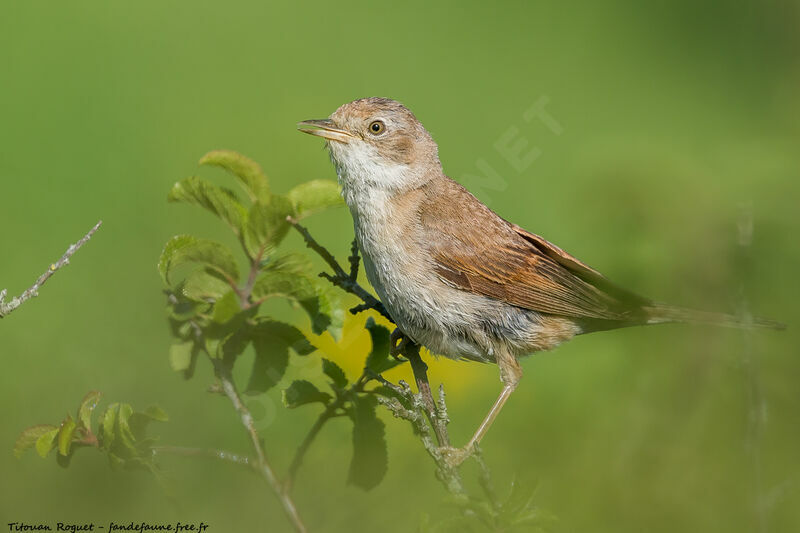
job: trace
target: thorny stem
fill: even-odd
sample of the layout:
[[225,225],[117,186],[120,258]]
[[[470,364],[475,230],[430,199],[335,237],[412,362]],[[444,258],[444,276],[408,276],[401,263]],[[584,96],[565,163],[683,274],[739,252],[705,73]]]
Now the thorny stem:
[[103,221],[99,221],[90,231],[77,242],[69,247],[58,261],[50,265],[47,271],[42,274],[31,287],[24,291],[19,297],[15,297],[7,303],[4,300],[7,293],[7,289],[0,290],[0,319],[11,313],[28,300],[38,295],[38,291],[45,282],[57,271],[68,264],[71,257],[79,249],[90,239],[99,228]]

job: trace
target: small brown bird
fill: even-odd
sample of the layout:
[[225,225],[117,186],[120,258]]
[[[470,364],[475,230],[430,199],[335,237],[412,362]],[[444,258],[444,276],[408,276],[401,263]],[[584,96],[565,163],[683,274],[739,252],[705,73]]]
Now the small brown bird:
[[403,335],[435,353],[452,358],[498,363],[504,389],[466,447],[451,452],[452,461],[458,465],[481,439],[521,379],[522,371],[517,358],[534,352],[551,349],[578,334],[630,326],[674,322],[687,322],[739,327],[753,326],[780,329],[783,325],[759,318],[745,324],[734,316],[687,309],[658,303],[616,286],[597,271],[541,237],[501,218],[444,173],[438,155],[438,147],[428,132],[406,106],[387,98],[365,98],[343,105],[327,119],[300,122],[300,131],[325,138],[349,209],[368,278]]

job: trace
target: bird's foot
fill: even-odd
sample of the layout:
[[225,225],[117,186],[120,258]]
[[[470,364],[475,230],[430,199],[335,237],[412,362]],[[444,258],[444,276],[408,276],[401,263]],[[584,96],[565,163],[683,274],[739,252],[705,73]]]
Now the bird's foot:
[[410,340],[398,327],[393,330],[390,336],[390,355],[396,359],[400,359],[399,358],[406,346],[410,341]]
[[476,443],[470,442],[465,446],[460,448],[448,447],[441,447],[439,450],[445,463],[451,468],[457,468],[465,461],[476,454],[478,450],[477,449]]

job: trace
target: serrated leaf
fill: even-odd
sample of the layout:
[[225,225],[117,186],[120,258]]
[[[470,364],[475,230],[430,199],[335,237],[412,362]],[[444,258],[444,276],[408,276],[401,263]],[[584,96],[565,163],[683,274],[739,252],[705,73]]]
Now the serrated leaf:
[[306,404],[318,402],[322,403],[326,405],[333,398],[328,394],[318,390],[313,384],[305,380],[295,380],[288,388],[283,391],[283,399],[284,405],[288,408],[295,408]]
[[284,252],[274,254],[265,259],[261,267],[261,272],[278,271],[288,273],[308,275],[311,271],[313,266],[309,258],[306,254],[295,252]]
[[50,424],[44,424],[28,427],[22,431],[16,441],[14,448],[14,454],[18,459],[28,449],[34,447],[39,439],[41,437],[45,434],[59,429],[57,427]]
[[293,213],[290,202],[284,196],[273,195],[269,204],[258,202],[253,204],[247,214],[244,235],[244,242],[250,257],[261,257],[274,248],[280,243],[288,232],[289,226],[286,217]]
[[58,448],[59,454],[65,456],[69,454],[74,433],[77,426],[71,415],[67,415],[67,418],[62,423],[58,433]]
[[274,267],[264,269],[255,282],[252,293],[254,300],[264,300],[274,297],[284,297],[299,305],[308,315],[311,321],[312,331],[316,334],[320,334],[327,329],[340,328],[343,317],[338,307],[336,298],[333,293],[319,283],[317,279],[300,272],[287,271],[281,268]]
[[300,219],[329,208],[343,205],[343,201],[338,183],[328,180],[313,180],[308,182],[298,185],[291,189],[287,195],[292,204],[294,211],[294,218]]
[[87,429],[91,429],[91,416],[99,401],[102,396],[102,393],[98,391],[91,391],[82,399],[78,412],[78,419],[82,427]]
[[109,451],[116,437],[116,420],[119,409],[119,403],[113,403],[107,407],[103,415],[101,424],[102,426],[103,448]]
[[171,286],[170,274],[176,267],[189,263],[197,263],[212,269],[224,276],[233,280],[239,280],[238,268],[232,252],[223,244],[209,240],[196,238],[190,235],[177,235],[167,242],[162,252],[159,262],[159,271],[164,282],[167,286]]
[[190,340],[191,341],[175,342],[170,346],[169,353],[169,364],[173,371],[186,371],[191,365],[194,342]]
[[243,353],[247,346],[251,341],[249,328],[243,327],[236,329],[220,341],[216,353],[216,358],[222,358],[233,363],[238,356]]
[[375,410],[377,402],[373,396],[353,396],[353,406],[349,413],[354,424],[353,429],[353,455],[348,476],[348,483],[355,485],[365,490],[369,490],[378,485],[385,475],[388,467],[388,457],[385,439],[385,430],[383,422],[377,416]]
[[36,442],[35,447],[38,454],[43,458],[45,458],[55,445],[55,441],[56,437],[59,433],[60,428],[54,426],[54,428],[40,435]]
[[226,222],[237,235],[241,234],[242,229],[247,210],[240,204],[233,191],[219,187],[199,177],[192,176],[175,183],[168,195],[168,201],[189,203],[203,207]]
[[368,317],[365,326],[369,333],[372,341],[372,348],[366,360],[366,366],[374,372],[380,374],[403,363],[391,357],[389,353],[390,347],[390,333],[388,329],[375,323],[372,317]]
[[336,363],[325,358],[322,358],[322,367],[323,373],[331,379],[333,385],[341,389],[346,388],[348,381],[344,372]]
[[216,150],[208,153],[200,159],[199,164],[217,166],[226,169],[237,177],[244,190],[252,201],[261,201],[268,204],[270,197],[268,179],[259,165],[254,161],[234,151],[226,150]]
[[132,406],[126,403],[124,403],[119,405],[119,410],[117,416],[117,429],[118,436],[125,447],[135,452],[135,437],[130,427],[130,419],[134,412]]
[[279,382],[284,374],[288,365],[289,355],[289,348],[299,355],[307,355],[315,349],[301,332],[293,326],[280,322],[268,319],[261,319],[249,329],[255,352],[255,357],[252,372],[246,389],[248,393],[262,393],[269,389]]
[[217,272],[212,269],[208,268],[191,272],[185,279],[181,285],[179,292],[185,297],[191,300],[207,302],[206,301],[218,299],[231,289],[230,284]]

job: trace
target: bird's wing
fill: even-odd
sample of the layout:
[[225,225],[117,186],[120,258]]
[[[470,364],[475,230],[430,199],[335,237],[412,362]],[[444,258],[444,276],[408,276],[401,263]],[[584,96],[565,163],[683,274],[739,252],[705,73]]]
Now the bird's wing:
[[460,185],[451,181],[442,187],[447,191],[437,190],[436,195],[446,192],[449,201],[424,202],[420,211],[420,221],[429,239],[425,244],[434,263],[434,269],[443,280],[461,289],[497,299],[519,307],[545,313],[571,317],[613,320],[628,320],[632,312],[640,307],[646,300],[613,285],[598,272],[544,239],[504,220],[486,207]]

